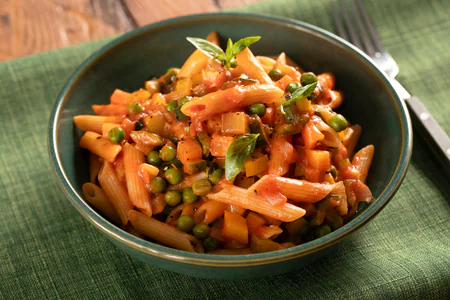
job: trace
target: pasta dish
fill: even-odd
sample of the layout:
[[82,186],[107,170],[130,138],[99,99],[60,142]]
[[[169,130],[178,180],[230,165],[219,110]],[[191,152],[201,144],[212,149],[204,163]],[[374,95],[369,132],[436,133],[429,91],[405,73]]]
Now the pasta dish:
[[229,39],[224,50],[219,45],[219,35],[214,31],[205,39],[187,38],[196,48],[179,69],[171,68],[162,76],[146,81],[143,88],[133,92],[116,89],[111,95],[109,105],[91,105],[95,115],[79,115],[74,118],[75,125],[84,132],[80,140],[80,147],[89,151],[90,179],[82,188],[86,201],[107,219],[134,235],[169,247],[192,252],[216,254],[247,254],[273,251],[295,246],[323,236],[341,227],[356,214],[360,203],[371,203],[372,193],[365,183],[374,153],[374,145],[368,145],[356,151],[362,127],[351,123],[342,115],[334,111],[343,103],[343,96],[335,87],[335,76],[328,72],[317,74],[306,72],[284,53],[271,57],[254,55],[248,47],[261,37],[248,37],[235,42]]

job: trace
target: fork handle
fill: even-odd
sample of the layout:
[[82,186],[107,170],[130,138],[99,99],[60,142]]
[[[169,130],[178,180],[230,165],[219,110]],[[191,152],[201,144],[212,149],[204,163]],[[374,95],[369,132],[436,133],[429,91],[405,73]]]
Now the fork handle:
[[417,97],[411,96],[406,102],[412,117],[415,128],[426,140],[430,145],[438,161],[448,178],[450,178],[450,139],[431,114]]

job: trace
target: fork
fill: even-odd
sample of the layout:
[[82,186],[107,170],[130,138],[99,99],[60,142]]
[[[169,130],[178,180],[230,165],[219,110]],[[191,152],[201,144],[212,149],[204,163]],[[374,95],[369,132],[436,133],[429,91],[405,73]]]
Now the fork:
[[442,165],[447,176],[450,177],[450,139],[430,113],[416,96],[411,96],[408,92],[395,78],[399,72],[398,65],[381,43],[377,33],[367,13],[361,0],[349,0],[349,10],[344,0],[340,0],[341,14],[341,19],[339,16],[339,12],[335,2],[331,2],[331,9],[334,22],[339,35],[366,53],[387,76],[400,98],[406,102],[409,111],[412,117],[415,129],[426,139],[434,151],[436,157]]

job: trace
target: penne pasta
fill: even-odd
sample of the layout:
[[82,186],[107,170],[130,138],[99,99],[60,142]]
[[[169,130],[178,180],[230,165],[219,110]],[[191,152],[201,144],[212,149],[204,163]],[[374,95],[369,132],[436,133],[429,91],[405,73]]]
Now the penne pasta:
[[342,142],[347,149],[348,157],[352,157],[357,144],[361,135],[362,129],[360,125],[356,124],[350,126],[344,131],[340,133],[340,137],[342,141]]
[[105,160],[98,176],[98,179],[102,188],[106,195],[113,205],[123,224],[126,225],[128,222],[128,211],[133,209],[133,206],[128,196],[128,194],[124,186],[121,184],[111,163]]
[[255,56],[256,59],[267,74],[270,70],[274,69],[274,66],[276,62],[274,59],[266,56]]
[[287,203],[281,206],[273,206],[262,197],[248,193],[246,189],[241,188],[231,185],[227,185],[224,189],[217,193],[208,195],[209,199],[233,205],[253,211],[262,214],[284,222],[291,222],[301,217],[306,213],[303,209],[294,205]]
[[145,158],[142,152],[138,150],[132,145],[126,142],[123,147],[124,159],[125,171],[125,175],[127,187],[129,198],[133,205],[147,215],[152,217],[152,209],[149,195],[145,186],[143,179],[139,176],[138,171],[138,165],[145,163]]
[[182,78],[186,78],[190,77],[195,74],[200,73],[207,63],[208,63],[209,57],[199,50],[195,50],[192,55],[188,58],[181,68],[178,74],[178,77]]
[[109,131],[113,128],[120,127],[120,124],[110,123],[103,123],[102,126],[102,128],[101,132],[104,137],[108,137],[108,135]]
[[97,181],[97,177],[100,170],[102,166],[102,164],[100,161],[98,156],[92,153],[90,153],[89,160],[89,166],[90,178],[90,182],[95,184]]
[[217,32],[215,31],[213,31],[209,33],[206,39],[208,41],[216,45],[216,46],[220,46],[219,36]]
[[271,79],[264,69],[259,63],[249,48],[246,48],[242,51],[236,55],[236,59],[237,63],[240,68],[245,70],[246,75],[253,79],[258,80],[260,84],[265,84],[270,85],[273,83]]
[[235,109],[246,107],[254,103],[275,104],[280,103],[280,100],[283,95],[283,91],[275,86],[266,84],[262,85],[254,84],[247,86],[241,86],[230,88],[226,90],[220,90],[216,92],[208,94],[202,97],[195,98],[183,106],[181,110],[184,114],[192,118],[197,118],[202,121],[209,119],[215,115],[225,113]]
[[339,212],[340,216],[344,216],[347,215],[348,211],[348,206],[346,190],[345,186],[343,181],[337,182],[339,183],[334,184],[334,187],[330,194],[336,197],[337,197],[339,205],[338,204],[337,211]]
[[110,200],[107,197],[103,189],[92,183],[86,183],[82,185],[82,190],[85,197],[85,200],[103,215],[107,217],[111,221],[116,224],[120,224],[121,220],[114,207]]
[[108,123],[119,124],[123,121],[124,118],[120,116],[105,116],[85,115],[79,115],[74,117],[74,122],[77,127],[81,130],[86,132],[87,131],[92,131],[101,134],[102,132],[102,127],[104,123]]
[[355,168],[359,171],[360,175],[360,180],[364,183],[368,174],[368,172],[372,162],[374,151],[374,146],[372,145],[368,145],[357,152],[354,156],[352,160],[352,163]]
[[224,215],[224,212],[227,207],[227,205],[221,202],[213,201],[215,200],[212,200],[208,201],[203,204],[195,211],[194,216],[195,223],[201,223],[210,224],[212,223]]
[[313,203],[319,201],[323,199],[333,190],[334,186],[331,184],[315,183],[304,180],[293,179],[279,176],[265,175],[261,179],[248,189],[251,194],[259,186],[264,186],[270,184],[272,184],[272,180],[275,180],[275,183],[279,189],[280,193],[288,198],[297,202],[304,202]]
[[113,143],[107,138],[103,137],[99,134],[91,131],[87,131],[82,137],[80,141],[80,148],[88,149],[91,153],[95,154],[112,163],[115,159],[117,155],[121,152],[122,148],[119,144]]
[[183,232],[165,223],[159,221],[135,210],[130,210],[128,213],[128,218],[135,229],[142,234],[155,240],[164,245],[177,249],[191,252],[204,253],[202,242],[193,236]]

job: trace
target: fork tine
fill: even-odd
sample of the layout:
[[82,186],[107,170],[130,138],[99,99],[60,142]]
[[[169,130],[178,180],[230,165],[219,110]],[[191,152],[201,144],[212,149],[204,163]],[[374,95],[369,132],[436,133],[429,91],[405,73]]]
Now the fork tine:
[[351,23],[350,17],[346,8],[345,4],[345,0],[342,0],[340,1],[341,5],[341,9],[346,27],[348,32],[349,32],[350,38],[350,42],[358,48],[362,49],[362,46],[357,34]]
[[375,51],[380,52],[384,50],[383,46],[381,44],[380,40],[376,31],[370,19],[369,18],[367,13],[361,0],[356,0],[359,8],[361,12],[362,17],[366,26],[369,30],[372,39],[375,44]]
[[349,41],[349,38],[344,28],[342,23],[341,23],[335,2],[331,2],[332,14],[333,20],[335,24],[337,31],[338,35],[344,39],[348,41]]
[[357,24],[361,39],[364,46],[364,50],[369,56],[373,56],[375,53],[374,47],[372,42],[365,27],[363,25],[360,17],[360,13],[358,11],[354,0],[351,0],[350,2],[352,13],[353,11],[353,17]]

